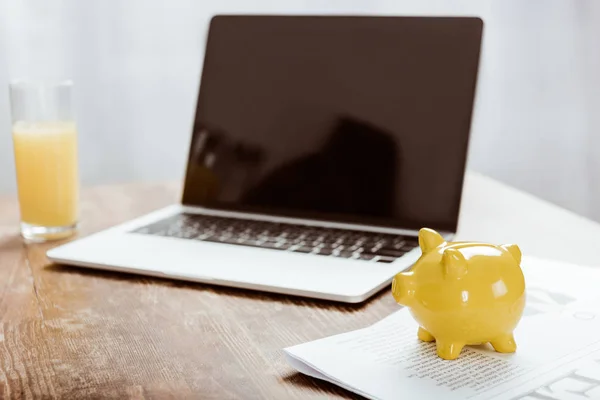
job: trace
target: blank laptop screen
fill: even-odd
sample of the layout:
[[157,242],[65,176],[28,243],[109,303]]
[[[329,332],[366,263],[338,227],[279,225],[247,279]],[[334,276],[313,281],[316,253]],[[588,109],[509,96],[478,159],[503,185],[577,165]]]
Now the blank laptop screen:
[[475,18],[285,16],[217,16],[211,20],[184,189],[183,203],[218,209],[413,229],[425,226],[454,232],[457,225],[479,61],[482,21]]

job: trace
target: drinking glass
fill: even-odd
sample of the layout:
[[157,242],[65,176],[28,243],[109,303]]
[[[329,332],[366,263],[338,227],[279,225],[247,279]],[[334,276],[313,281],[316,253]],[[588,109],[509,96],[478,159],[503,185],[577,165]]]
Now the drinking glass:
[[78,220],[78,199],[79,193],[77,143],[77,131],[74,117],[72,101],[73,83],[69,81],[55,82],[40,82],[18,81],[10,84],[10,98],[12,121],[12,133],[21,221],[21,236],[30,241],[41,241],[64,238],[75,233]]

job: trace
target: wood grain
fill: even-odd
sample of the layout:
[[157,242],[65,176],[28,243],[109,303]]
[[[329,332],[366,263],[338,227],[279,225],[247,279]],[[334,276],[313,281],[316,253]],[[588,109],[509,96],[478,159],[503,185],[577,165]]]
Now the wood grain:
[[[2,198],[0,202],[0,398],[13,399],[53,398],[178,399],[241,399],[352,398],[357,397],[335,386],[298,374],[286,364],[281,349],[301,342],[367,326],[392,312],[397,307],[387,290],[363,305],[349,305],[198,284],[81,269],[50,264],[44,252],[56,244],[24,244],[18,235],[18,208],[15,198]],[[92,188],[82,192],[82,222],[80,232],[83,236],[172,203],[178,199],[179,186],[171,184],[133,184]]]

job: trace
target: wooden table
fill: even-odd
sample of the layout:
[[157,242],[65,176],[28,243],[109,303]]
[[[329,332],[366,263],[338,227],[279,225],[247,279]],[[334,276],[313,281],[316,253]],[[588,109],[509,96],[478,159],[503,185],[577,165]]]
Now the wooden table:
[[[285,362],[281,349],[302,342],[367,326],[398,309],[387,289],[362,305],[345,305],[299,298],[113,273],[86,270],[48,264],[44,251],[57,244],[24,244],[17,233],[18,211],[16,198],[0,198],[0,398],[180,398],[226,399],[353,398],[352,394],[329,384],[295,373]],[[556,207],[476,174],[470,174],[467,180],[461,218],[461,236],[484,240],[519,243],[527,254],[547,255],[549,250],[555,258],[593,264],[600,260],[600,226]],[[177,201],[180,187],[172,184],[134,184],[89,188],[82,193],[82,222],[80,235],[86,235]]]

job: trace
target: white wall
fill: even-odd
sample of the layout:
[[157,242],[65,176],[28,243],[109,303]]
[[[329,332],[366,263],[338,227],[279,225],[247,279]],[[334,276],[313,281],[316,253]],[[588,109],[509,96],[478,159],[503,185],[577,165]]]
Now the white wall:
[[3,23],[6,18],[6,3],[0,0],[0,194],[4,191],[12,190],[14,186],[14,172],[12,150],[12,145],[9,130],[9,112],[8,89],[7,83],[9,79],[6,45],[7,45],[6,25]]
[[[398,14],[466,14],[483,16],[486,21],[484,51],[469,163],[470,167],[600,221],[600,83],[599,70],[600,6],[593,0],[479,0],[465,1],[453,0],[251,1],[215,1],[173,0],[166,2],[155,0],[131,0],[94,2],[41,0],[37,1],[3,0],[0,14],[0,68],[0,82],[19,77],[70,77],[76,82],[80,131],[80,158],[82,181],[87,184],[123,181],[177,179],[183,174],[208,19],[216,12]],[[15,191],[5,85],[0,85],[0,193]]]
[[600,6],[594,1],[534,0],[498,0],[491,5],[487,46],[479,107],[475,122],[471,162],[473,168],[583,214],[600,220],[600,207],[597,189],[600,185],[600,149],[597,137],[600,132],[600,121],[591,119],[600,109],[598,68],[592,68],[594,56],[597,65],[600,43],[597,27],[600,23]]

